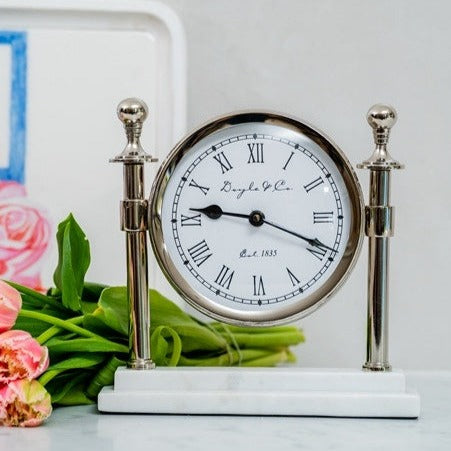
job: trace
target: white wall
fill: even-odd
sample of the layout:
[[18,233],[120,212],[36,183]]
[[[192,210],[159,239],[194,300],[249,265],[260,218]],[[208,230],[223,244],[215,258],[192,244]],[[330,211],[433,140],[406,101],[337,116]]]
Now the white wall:
[[[393,156],[406,164],[407,169],[393,174],[392,204],[397,207],[395,237],[392,241],[390,359],[393,366],[405,368],[451,368],[451,303],[449,294],[451,239],[450,181],[451,154],[448,134],[451,115],[451,3],[446,0],[382,0],[376,1],[346,0],[165,0],[180,16],[186,29],[188,44],[188,124],[191,128],[215,115],[243,108],[265,108],[293,114],[316,125],[336,141],[354,164],[368,157],[372,149],[371,131],[365,120],[366,111],[373,103],[384,102],[394,104],[400,117],[391,135],[391,148]],[[365,351],[366,281],[366,245],[357,267],[337,296],[312,316],[302,321],[308,341],[299,351],[300,364],[308,366],[340,366],[359,367],[363,362]],[[368,173],[358,171],[366,195]]]

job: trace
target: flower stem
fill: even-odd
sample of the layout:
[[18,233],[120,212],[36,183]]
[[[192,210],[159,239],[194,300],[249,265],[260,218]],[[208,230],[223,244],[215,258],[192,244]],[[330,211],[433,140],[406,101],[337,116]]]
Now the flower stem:
[[[42,345],[43,344],[51,338],[53,337],[63,330],[61,327],[56,326],[52,326],[44,332],[35,339]],[[67,320],[66,321],[76,325],[82,324],[84,316],[80,316],[78,317],[71,318]]]
[[46,371],[38,380],[43,387],[55,377],[63,371],[64,370],[48,370],[50,371]]
[[243,362],[241,365],[247,367],[271,367],[275,366],[280,363],[283,363],[289,360],[287,353],[284,349],[280,351],[266,356]]
[[111,341],[103,337],[83,328],[69,322],[69,321],[58,318],[38,312],[23,309],[19,311],[19,316],[38,320],[44,322],[48,323],[61,328],[75,333],[81,336],[89,338],[93,338],[102,341],[102,342],[117,345],[117,343]]
[[[304,341],[303,334],[298,330],[293,332],[263,333],[258,333],[254,334],[248,333],[233,333],[233,337],[235,341],[240,347],[259,348],[267,348],[270,346],[271,348],[284,347],[298,344]],[[225,335],[227,339],[227,335]]]

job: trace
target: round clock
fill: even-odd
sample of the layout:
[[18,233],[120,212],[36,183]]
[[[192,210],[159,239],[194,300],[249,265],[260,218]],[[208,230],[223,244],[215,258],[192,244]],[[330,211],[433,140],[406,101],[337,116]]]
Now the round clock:
[[208,123],[189,135],[174,148],[162,165],[155,179],[150,197],[149,220],[151,243],[160,266],[173,287],[188,303],[209,316],[229,323],[243,325],[269,325],[287,322],[307,315],[324,303],[345,280],[357,258],[363,235],[362,225],[363,197],[356,175],[342,151],[322,133],[301,121],[275,113],[259,112],[244,112],[225,116]]

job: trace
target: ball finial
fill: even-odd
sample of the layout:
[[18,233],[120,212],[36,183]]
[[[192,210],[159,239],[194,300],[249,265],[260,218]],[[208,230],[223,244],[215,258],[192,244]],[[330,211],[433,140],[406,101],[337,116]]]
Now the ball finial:
[[141,123],[145,121],[148,115],[148,108],[144,101],[136,98],[127,98],[119,103],[117,110],[117,114],[119,119],[125,124],[130,124]]
[[372,106],[369,110],[367,114],[367,120],[370,126],[374,129],[391,129],[395,124],[397,120],[397,115],[396,111],[392,106],[381,104],[377,104]]
[[371,157],[360,164],[357,165],[358,168],[363,168],[373,170],[381,170],[402,169],[403,165],[392,158],[387,148],[391,129],[395,124],[397,120],[397,111],[391,106],[383,104],[376,104],[369,109],[367,115],[367,120],[372,129],[375,148]]
[[137,98],[128,98],[121,101],[117,108],[117,115],[120,121],[123,123],[127,139],[127,143],[122,153],[110,160],[112,162],[121,162],[127,164],[135,164],[147,162],[156,162],[158,160],[145,152],[140,143],[140,139],[143,123],[146,119],[148,115],[148,108],[145,102]]

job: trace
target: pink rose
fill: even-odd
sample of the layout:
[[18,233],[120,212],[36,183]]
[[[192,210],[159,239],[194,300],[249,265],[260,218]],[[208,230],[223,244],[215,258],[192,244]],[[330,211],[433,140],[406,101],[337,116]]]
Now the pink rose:
[[12,382],[0,389],[0,425],[7,426],[33,427],[40,425],[43,421],[49,417],[52,411],[50,395],[38,381],[20,380]]
[[0,333],[8,330],[12,328],[17,318],[19,310],[21,309],[22,301],[21,297],[18,291],[9,285],[4,282],[0,280]]
[[0,334],[0,386],[19,379],[34,379],[44,372],[48,367],[49,363],[48,350],[45,346],[41,346],[28,332],[17,330],[11,330]]
[[38,290],[42,290],[40,276],[41,258],[48,247],[51,228],[49,222],[42,211],[32,205],[25,197],[25,187],[15,182],[3,180],[0,184],[0,278],[12,280]]

